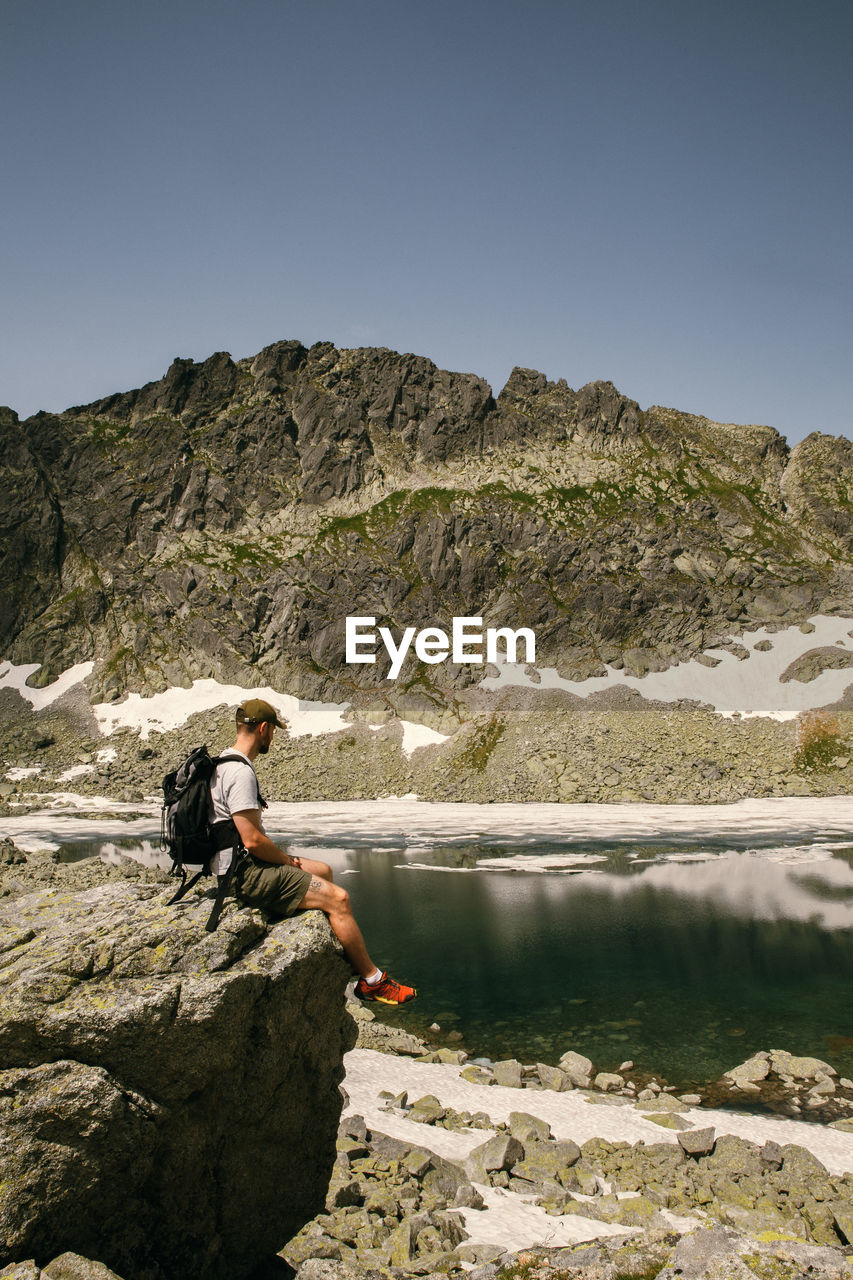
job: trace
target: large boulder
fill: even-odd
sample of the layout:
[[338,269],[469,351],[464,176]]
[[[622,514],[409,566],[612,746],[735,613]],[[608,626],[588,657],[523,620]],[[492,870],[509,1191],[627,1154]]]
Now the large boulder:
[[193,895],[175,907],[160,886],[112,882],[75,895],[57,887],[32,893],[0,909],[0,1266],[34,1258],[43,1265],[64,1250],[99,1259],[127,1280],[180,1276],[217,1280],[246,1274],[264,1257],[276,1251],[322,1208],[334,1160],[344,1054],[355,1041],[355,1027],[343,1004],[348,967],[322,913],[312,912],[272,925],[259,912],[228,907],[215,933],[205,932],[210,897]]

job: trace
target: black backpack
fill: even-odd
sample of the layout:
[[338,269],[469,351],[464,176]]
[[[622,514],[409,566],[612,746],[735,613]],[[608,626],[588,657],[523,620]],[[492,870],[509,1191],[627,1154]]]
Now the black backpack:
[[[218,851],[231,848],[235,851],[228,871],[220,877],[213,909],[206,926],[207,932],[215,930],[236,865],[246,853],[232,818],[214,823],[211,784],[217,764],[226,760],[253,766],[240,756],[210,757],[205,744],[194,749],[179,767],[165,776],[163,783],[164,796],[161,823],[161,848],[172,856],[171,874],[181,877],[181,885],[169,904],[177,903],[204,875],[210,875],[210,861]],[[201,868],[188,882],[186,869],[191,866]],[[259,803],[263,809],[266,805],[259,792]]]

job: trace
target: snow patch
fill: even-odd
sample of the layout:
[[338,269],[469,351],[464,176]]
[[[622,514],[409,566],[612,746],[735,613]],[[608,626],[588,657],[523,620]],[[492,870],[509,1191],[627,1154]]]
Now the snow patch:
[[477,860],[477,869],[501,871],[510,870],[526,871],[536,873],[564,872],[579,871],[591,865],[608,861],[606,855],[575,853],[534,855],[518,854],[505,858],[482,858]]
[[66,769],[57,775],[57,781],[62,782],[69,782],[94,771],[94,765],[90,764],[80,764]]
[[441,743],[448,740],[449,735],[442,734],[424,725],[406,721],[400,721],[403,730],[402,743],[402,750],[409,759],[414,751],[425,746]]
[[143,741],[147,739],[152,731],[164,732],[181,727],[192,715],[219,707],[235,708],[248,697],[260,697],[271,703],[286,722],[293,737],[315,736],[347,728],[348,724],[341,715],[350,704],[340,704],[304,701],[267,687],[248,689],[235,685],[222,684],[212,679],[197,679],[189,689],[174,687],[149,697],[130,692],[121,702],[96,704],[93,708],[101,732],[108,736],[118,728],[137,728]]
[[[652,672],[637,678],[609,666],[605,676],[576,681],[562,678],[555,668],[532,668],[497,661],[498,675],[484,677],[479,687],[492,690],[513,686],[544,690],[560,688],[583,698],[603,690],[620,687],[635,690],[648,699],[669,702],[692,700],[712,707],[720,716],[763,716],[783,721],[793,719],[802,712],[821,707],[838,700],[853,682],[853,669],[827,670],[810,682],[789,681],[780,684],[780,677],[792,662],[815,648],[834,646],[851,650],[850,618],[816,615],[809,620],[815,631],[805,634],[797,624],[776,632],[763,627],[728,638],[750,650],[748,658],[741,660],[724,648],[711,648],[704,652],[717,663],[712,668],[697,660],[677,664],[662,672]],[[767,651],[757,647],[769,643]]]
[[[141,740],[147,740],[152,732],[165,732],[179,728],[194,714],[221,707],[234,709],[248,697],[258,697],[270,702],[287,725],[292,737],[317,736],[344,731],[352,726],[343,714],[350,708],[350,702],[334,703],[302,700],[269,687],[251,688],[223,684],[212,679],[197,679],[190,688],[174,687],[153,695],[127,694],[120,702],[94,704],[93,709],[101,734],[108,736],[120,728],[138,729]],[[447,737],[425,726],[402,720],[402,748],[407,757],[421,747],[446,741]],[[49,700],[79,681],[81,669],[88,674],[93,664],[78,664],[51,686],[50,690],[59,689]],[[35,666],[15,668],[17,686],[39,666]],[[117,758],[114,750],[98,752],[98,762],[103,763]],[[47,691],[28,691],[28,695]],[[383,726],[369,726],[375,730]]]
[[77,663],[65,671],[54,681],[43,688],[32,688],[25,682],[41,668],[41,663],[17,665],[5,659],[0,664],[0,688],[11,688],[17,690],[30,704],[34,710],[39,711],[50,705],[71,688],[85,680],[94,670],[94,662]]
[[8,814],[3,817],[3,833],[25,852],[58,849],[63,842],[134,837],[152,840],[159,839],[161,804],[152,802],[136,803],[119,802],[103,796],[86,796],[72,792],[58,791],[43,794],[46,808],[22,814]]

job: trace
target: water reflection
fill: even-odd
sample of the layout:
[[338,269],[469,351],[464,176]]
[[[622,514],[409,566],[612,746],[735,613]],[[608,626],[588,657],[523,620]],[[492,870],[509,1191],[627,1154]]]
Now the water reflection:
[[[419,987],[422,996],[414,1008],[395,1016],[405,1025],[459,1027],[471,1052],[554,1062],[569,1046],[587,1054],[604,1070],[632,1058],[638,1069],[663,1073],[676,1085],[711,1079],[759,1049],[780,1048],[830,1058],[842,1075],[853,1076],[853,1039],[849,995],[853,969],[853,851],[849,844],[780,842],[735,850],[729,841],[586,842],[477,839],[407,841],[387,834],[377,843],[362,829],[359,842],[322,835],[290,843],[292,851],[327,860],[346,882],[372,951],[380,963]],[[168,864],[155,842],[134,840],[72,846],[75,853]]]
[[158,866],[165,869],[170,868],[171,858],[160,849],[159,842],[147,840],[130,839],[118,840],[89,839],[62,843],[56,853],[56,860],[61,863],[75,863],[91,857],[100,857],[102,861],[115,864],[126,858],[130,859],[148,867]]

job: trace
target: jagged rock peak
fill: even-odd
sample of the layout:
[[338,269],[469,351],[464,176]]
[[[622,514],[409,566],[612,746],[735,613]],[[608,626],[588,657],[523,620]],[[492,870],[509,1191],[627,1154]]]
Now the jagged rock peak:
[[[342,349],[290,340],[238,360],[221,351],[200,362],[179,358],[157,382],[56,415],[39,414],[20,425],[11,409],[0,414],[0,445],[8,471],[0,495],[0,636],[2,657],[43,663],[43,679],[82,658],[96,661],[93,689],[101,699],[134,688],[202,677],[247,681],[258,675],[310,696],[350,697],[352,684],[382,684],[382,670],[343,669],[342,620],[348,614],[382,615],[391,626],[427,625],[472,612],[502,626],[511,618],[537,630],[537,658],[583,677],[619,660],[642,671],[685,658],[751,622],[790,624],[819,611],[838,612],[853,599],[853,444],[815,435],[792,452],[771,427],[724,424],[659,406],[645,410],[606,380],[575,389],[532,369],[515,368],[498,398],[475,374],[443,371],[425,357],[379,348]],[[427,698],[440,704],[466,673],[450,666],[429,670]]]

